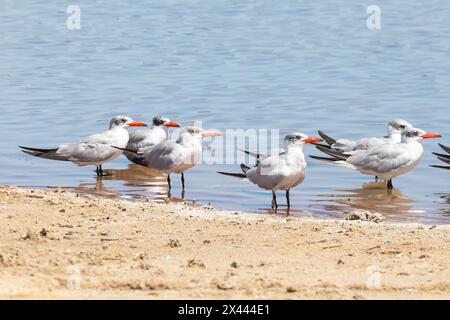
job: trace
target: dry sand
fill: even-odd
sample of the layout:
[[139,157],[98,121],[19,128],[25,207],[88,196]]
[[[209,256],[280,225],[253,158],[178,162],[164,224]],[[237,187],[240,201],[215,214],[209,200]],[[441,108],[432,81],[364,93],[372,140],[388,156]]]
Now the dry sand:
[[60,190],[31,190],[8,187],[0,187],[0,298],[83,298],[210,299],[222,298],[267,299],[310,299],[427,298],[450,299],[450,226],[409,225],[355,221],[321,220],[222,211],[183,204],[160,204],[145,201],[139,202],[118,201],[81,196]]

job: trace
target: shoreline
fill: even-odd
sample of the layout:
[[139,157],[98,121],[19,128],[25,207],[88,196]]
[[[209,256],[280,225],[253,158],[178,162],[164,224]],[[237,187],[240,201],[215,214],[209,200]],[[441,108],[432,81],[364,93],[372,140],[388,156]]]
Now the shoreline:
[[117,298],[158,299],[349,299],[413,298],[450,299],[450,225],[434,225],[406,223],[352,221],[284,216],[217,210],[208,206],[196,207],[181,203],[159,203],[149,200],[114,200],[69,192],[59,189],[30,189],[0,186],[0,297],[6,299],[73,299]]

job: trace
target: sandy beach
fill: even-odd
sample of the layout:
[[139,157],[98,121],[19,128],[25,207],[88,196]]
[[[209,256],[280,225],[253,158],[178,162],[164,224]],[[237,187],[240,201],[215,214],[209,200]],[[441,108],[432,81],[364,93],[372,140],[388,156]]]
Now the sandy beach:
[[208,207],[196,207],[181,203],[157,203],[150,201],[131,201],[96,198],[58,190],[34,190],[11,187],[0,187],[0,298],[9,299],[92,299],[96,298],[157,299],[312,299],[324,298],[339,299],[423,298],[450,299],[450,226],[431,225],[379,223],[361,221],[327,220],[221,211]]

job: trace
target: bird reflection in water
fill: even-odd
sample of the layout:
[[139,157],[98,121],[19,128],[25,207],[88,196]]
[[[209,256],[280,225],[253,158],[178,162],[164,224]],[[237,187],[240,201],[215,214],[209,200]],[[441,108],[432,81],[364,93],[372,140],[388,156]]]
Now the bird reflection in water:
[[328,212],[346,214],[354,210],[363,210],[380,213],[384,215],[388,218],[392,218],[399,220],[401,214],[401,219],[416,220],[415,216],[422,211],[413,208],[414,200],[408,198],[396,189],[390,190],[386,190],[385,184],[381,182],[369,182],[363,184],[362,189],[346,189],[336,190],[336,194],[325,194],[319,195],[320,199],[314,201],[327,203],[320,206]]
[[[66,188],[84,194],[92,194],[98,196],[113,198],[126,198],[139,199],[150,198],[159,202],[164,202],[168,199],[175,202],[190,201],[185,199],[185,191],[182,189],[180,198],[172,197],[171,193],[168,187],[166,175],[157,170],[150,168],[134,164],[130,164],[127,169],[104,169],[105,176],[97,177],[95,182],[82,182],[79,186]],[[105,187],[105,183],[110,184],[112,189]],[[122,184],[114,185],[115,182],[123,182]]]
[[283,216],[288,216],[298,214],[302,214],[303,216],[306,214],[312,217],[312,215],[304,210],[291,207],[290,208],[283,204],[278,204],[278,208],[260,208],[257,210],[268,214]]
[[99,176],[95,178],[95,182],[84,182],[80,183],[80,185],[76,187],[69,187],[69,189],[71,189],[81,194],[89,194],[110,198],[116,198],[121,196],[120,192],[112,189],[106,188],[103,181],[104,177],[100,176]]
[[439,213],[445,216],[450,216],[450,194],[446,193],[440,193],[435,195],[442,199],[437,203],[443,208],[440,208]]
[[278,204],[278,208],[264,207],[259,208],[258,207],[257,212],[261,212],[267,214],[283,217],[288,217],[292,215],[294,216],[297,215],[301,215],[304,217],[313,217],[313,212],[310,210],[308,210],[301,208],[302,194],[301,196],[301,192],[299,196],[300,202],[295,206],[291,206],[290,208],[285,204]]

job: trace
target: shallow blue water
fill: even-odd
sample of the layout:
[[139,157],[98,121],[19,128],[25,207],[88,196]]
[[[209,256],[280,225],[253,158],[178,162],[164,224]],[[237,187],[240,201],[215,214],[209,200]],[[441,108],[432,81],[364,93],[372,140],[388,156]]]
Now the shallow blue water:
[[[164,178],[150,178],[137,169],[122,171],[129,165],[124,157],[105,167],[119,170],[112,177],[96,182],[91,169],[29,157],[19,152],[16,145],[48,147],[76,140],[88,134],[104,130],[111,116],[124,113],[148,122],[154,115],[167,115],[180,122],[202,121],[204,126],[221,129],[234,128],[279,128],[282,135],[293,129],[313,135],[319,128],[340,137],[384,136],[387,121],[393,118],[404,118],[418,127],[443,133],[442,143],[450,144],[448,125],[450,94],[450,45],[449,2],[433,0],[423,3],[407,1],[376,1],[381,9],[381,30],[368,30],[366,24],[368,3],[354,0],[334,1],[330,4],[317,1],[203,1],[101,1],[73,0],[81,9],[81,30],[66,29],[68,1],[3,0],[0,15],[0,75],[2,126],[0,145],[0,183],[27,186],[64,186],[115,196],[134,197],[164,195]],[[344,169],[310,161],[307,180],[292,192],[293,202],[298,214],[338,218],[351,208],[366,208],[383,212],[390,220],[435,223],[450,223],[449,174],[427,166],[437,162],[430,153],[439,150],[435,141],[426,141],[424,159],[416,170],[395,180],[396,192],[389,196],[384,190],[361,187],[371,179]],[[270,204],[270,193],[257,189],[249,183],[217,175],[218,170],[238,171],[236,165],[200,165],[187,173],[188,187],[186,197],[221,208],[266,211]],[[173,195],[180,194],[176,177]],[[305,153],[317,153],[311,147]]]

